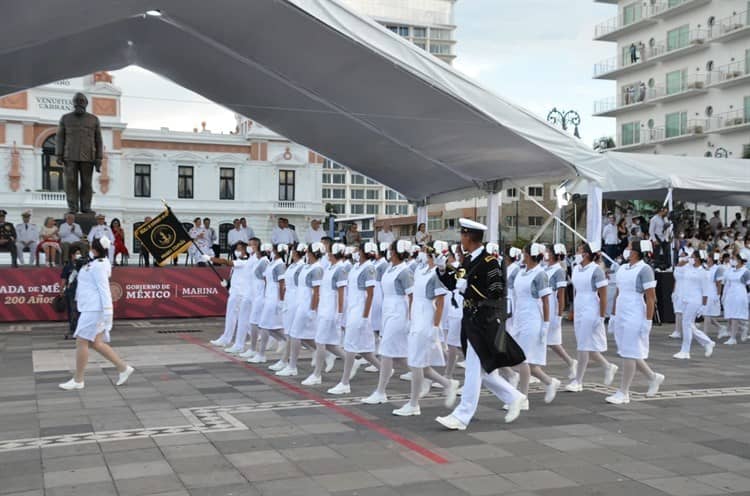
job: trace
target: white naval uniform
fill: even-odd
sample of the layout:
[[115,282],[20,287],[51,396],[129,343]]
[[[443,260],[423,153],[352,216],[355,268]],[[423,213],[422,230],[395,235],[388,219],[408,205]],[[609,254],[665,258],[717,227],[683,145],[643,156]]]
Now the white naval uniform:
[[23,248],[24,248],[28,242],[29,249],[29,264],[33,263],[37,256],[36,252],[39,243],[40,235],[38,227],[34,224],[30,223],[20,223],[15,226],[16,234],[16,244],[18,260],[21,265],[25,265]]
[[695,327],[695,321],[698,313],[702,306],[704,297],[708,298],[710,293],[709,285],[714,285],[709,278],[709,272],[702,266],[696,267],[692,265],[686,265],[683,269],[680,284],[681,288],[680,293],[682,300],[682,343],[681,352],[689,353],[693,337],[698,341],[701,346],[705,346],[714,342],[702,331]]
[[280,257],[268,263],[264,271],[265,287],[263,297],[263,309],[259,321],[258,326],[264,329],[277,330],[283,328],[283,323],[279,295],[279,281],[282,280],[285,269],[284,262]]
[[683,313],[684,309],[684,300],[682,296],[681,290],[683,274],[685,269],[687,265],[681,266],[675,266],[673,270],[674,284],[674,289],[671,296],[673,305],[673,310],[675,314],[679,313]]
[[250,318],[255,303],[253,295],[253,282],[255,279],[255,269],[259,260],[255,256],[251,255],[245,262],[244,266],[241,270],[241,300],[239,309],[237,338],[234,347],[244,349],[251,325]]
[[317,313],[311,310],[313,288],[317,287],[319,288],[322,282],[324,271],[319,261],[312,264],[305,265],[299,272],[297,278],[298,285],[295,309],[295,314],[289,335],[294,338],[299,339],[314,339],[316,332],[316,319]]
[[724,289],[723,293],[724,315],[724,319],[748,320],[748,295],[747,290],[750,283],[750,271],[744,266],[740,268],[732,268],[724,272]]
[[395,266],[390,267],[384,274],[381,282],[383,291],[383,302],[381,339],[379,351],[382,356],[390,358],[406,358],[408,354],[408,301],[407,296],[413,293],[413,275],[407,264],[403,262]]
[[600,314],[600,300],[597,290],[609,285],[603,270],[595,263],[591,262],[585,266],[579,264],[573,269],[572,282],[574,289],[574,329],[576,337],[578,351],[597,352],[603,352],[607,350],[607,341],[606,332]]
[[620,267],[617,273],[617,294],[615,324],[615,338],[619,354],[622,358],[631,359],[647,359],[649,354],[649,335],[646,331],[647,321],[647,309],[643,294],[648,289],[655,288],[657,284],[653,270],[641,259],[637,264],[625,264]]
[[525,268],[518,273],[514,282],[514,287],[516,310],[514,321],[514,332],[516,340],[523,350],[528,364],[546,366],[547,344],[547,336],[543,331],[543,307],[542,298],[546,296],[551,299],[552,290],[549,285],[545,270],[538,265],[532,269]]
[[231,270],[230,279],[229,295],[227,301],[225,316],[225,328],[220,340],[228,344],[232,342],[235,336],[235,330],[238,328],[241,305],[247,288],[247,279],[246,274],[249,263],[249,259],[238,259],[233,262],[233,266]]
[[434,326],[434,317],[435,311],[434,302],[435,298],[441,298],[450,293],[439,280],[435,268],[425,266],[415,271],[413,297],[411,312],[411,323],[407,340],[408,350],[408,363],[409,367],[421,368],[445,365],[445,359],[442,348],[440,336],[441,332],[439,328]]
[[346,309],[346,324],[344,336],[344,350],[353,353],[375,352],[375,342],[374,335],[371,325],[371,319],[373,312],[372,303],[368,320],[363,318],[367,297],[367,288],[373,288],[373,295],[377,285],[376,277],[377,277],[375,265],[372,261],[366,261],[352,267],[348,274]]
[[266,255],[263,255],[259,258],[258,258],[253,271],[253,277],[251,278],[250,295],[253,301],[249,319],[249,323],[253,325],[259,325],[264,305],[265,281],[264,273],[269,263],[269,261]]
[[381,282],[383,275],[388,268],[389,264],[386,259],[381,257],[373,264],[376,274],[376,283],[373,290],[373,298],[370,316],[370,320],[371,328],[375,331],[380,331],[382,326],[382,309],[383,295]]
[[[107,259],[97,259],[91,261],[80,270],[77,277],[76,300],[78,310],[80,314],[74,337],[93,342],[98,334],[104,333],[103,340],[109,342],[112,325],[113,303],[109,283],[109,279],[111,272],[111,267]],[[110,316],[109,320],[106,315]]]
[[559,289],[566,288],[568,283],[567,282],[566,275],[559,262],[557,262],[546,267],[544,272],[547,274],[549,286],[552,291],[549,298],[549,309],[550,327],[547,336],[547,345],[562,345],[562,318],[559,314],[557,293]]
[[89,232],[87,239],[90,247],[95,239],[101,238],[103,236],[108,238],[110,242],[110,245],[108,249],[108,256],[110,263],[114,262],[115,247],[114,244],[114,235],[109,226],[105,224],[100,225],[98,224],[93,226]]
[[316,332],[315,333],[315,342],[319,344],[332,345],[340,345],[342,337],[340,322],[337,321],[339,292],[339,288],[346,288],[348,282],[346,266],[343,260],[335,263],[330,266],[325,270],[320,287],[320,295],[318,308]]
[[716,282],[723,282],[724,278],[724,267],[718,264],[714,264],[708,269],[710,285],[707,306],[706,316],[713,317],[719,317],[721,314],[721,301]]
[[296,311],[297,297],[300,271],[304,268],[305,264],[301,258],[296,262],[292,263],[286,270],[283,276],[285,283],[285,298],[284,296],[285,306],[282,321],[286,334],[290,334]]

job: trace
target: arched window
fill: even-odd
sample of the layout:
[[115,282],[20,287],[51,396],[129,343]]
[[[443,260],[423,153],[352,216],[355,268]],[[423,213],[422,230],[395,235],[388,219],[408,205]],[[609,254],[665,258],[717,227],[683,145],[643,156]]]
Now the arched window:
[[63,166],[57,164],[55,155],[56,141],[56,135],[53,134],[45,140],[42,146],[42,166],[43,172],[42,177],[43,183],[41,188],[45,191],[64,191]]

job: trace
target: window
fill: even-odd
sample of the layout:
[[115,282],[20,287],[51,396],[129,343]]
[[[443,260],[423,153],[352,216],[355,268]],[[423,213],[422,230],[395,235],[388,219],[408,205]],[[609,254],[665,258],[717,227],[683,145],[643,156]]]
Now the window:
[[543,217],[539,216],[529,216],[528,219],[528,225],[534,227],[538,227],[542,226],[543,222]]
[[375,204],[367,204],[366,207],[366,214],[369,215],[379,215],[379,205]]
[[506,197],[509,198],[517,198],[518,195],[517,192],[516,188],[510,188],[506,190]]
[[339,164],[328,159],[325,159],[323,163],[323,169],[343,169],[344,167]]
[[544,195],[544,190],[543,186],[529,186],[528,189],[528,195],[532,197],[538,198],[542,198]]
[[332,190],[332,198],[335,199],[344,199],[346,190],[342,188],[335,188],[333,189]]
[[505,225],[508,226],[514,226],[515,217],[513,216],[505,216]]
[[134,197],[151,197],[151,166],[147,164],[135,164],[134,171]]
[[409,35],[409,27],[407,26],[391,25],[387,25],[386,28],[395,33],[401,36],[408,37]]
[[351,189],[350,191],[350,195],[351,199],[356,199],[360,200],[364,199],[365,195],[363,194],[365,193],[363,189]]
[[334,214],[340,214],[338,215],[344,214],[345,210],[345,205],[343,204],[333,203],[335,204],[329,204]]
[[670,51],[682,48],[688,45],[689,41],[689,25],[685,25],[678,28],[668,31],[667,36],[667,51]]
[[43,191],[64,191],[63,178],[64,167],[56,163],[56,157],[55,153],[56,143],[56,135],[51,135],[43,144],[42,149]]
[[683,92],[686,88],[687,76],[687,70],[685,69],[670,72],[666,74],[666,91],[667,95]]
[[235,200],[235,168],[220,168],[220,200]]
[[420,41],[414,41],[414,44],[418,47],[423,50],[426,50],[427,46],[426,42]]
[[745,98],[744,96],[744,122],[746,123],[750,123],[750,96],[746,96]]
[[194,167],[190,166],[178,166],[178,198],[187,199],[193,199],[193,189]]
[[426,38],[427,36],[427,29],[423,27],[414,27],[412,28],[413,38]]
[[345,184],[345,174],[335,173],[322,173],[322,182],[326,184]]
[[456,219],[452,218],[450,219],[445,219],[444,222],[444,229],[447,230],[451,230],[455,229],[456,225]]
[[432,28],[430,31],[430,38],[436,40],[451,40],[451,31],[449,30]]
[[145,223],[142,221],[133,223],[133,228],[132,243],[133,249],[133,253],[141,253],[142,247],[141,243],[135,235],[135,231]]
[[632,145],[640,143],[640,122],[631,122],[622,124],[621,129],[621,133],[620,146],[625,146]]
[[641,13],[642,11],[640,3],[632,3],[634,4],[627,5],[623,7],[623,26],[626,26],[635,22],[641,19]]
[[364,214],[364,204],[351,204],[350,207],[350,213],[354,215],[359,215]]
[[228,234],[234,227],[232,223],[220,223],[218,232],[220,251],[222,253],[226,253],[229,251],[228,238]]
[[385,206],[385,214],[388,215],[397,215],[398,213],[398,205],[390,204],[389,204]]
[[409,211],[409,209],[408,205],[398,205],[398,211],[399,215],[408,215]]
[[447,44],[439,43],[431,43],[429,49],[430,53],[438,55],[451,55],[451,45]]
[[378,185],[378,182],[369,178],[366,178],[366,184],[369,185]]
[[401,195],[399,195],[396,191],[389,189],[387,189],[385,193],[385,199],[388,200],[397,200],[401,199]]
[[359,174],[352,174],[351,177],[351,184],[361,185],[365,184],[365,177]]
[[323,188],[322,191],[322,199],[330,199],[331,197],[331,189],[329,188]]
[[371,220],[369,219],[363,219],[359,228],[360,231],[367,231],[371,230]]
[[442,227],[442,218],[440,217],[428,217],[427,230],[430,231],[439,231]]
[[380,191],[375,189],[368,189],[366,192],[366,199],[371,200],[378,200]]
[[666,131],[666,138],[669,138],[679,136],[686,134],[687,126],[687,112],[677,112],[675,113],[667,114],[665,119]]
[[295,171],[289,170],[279,170],[279,201],[295,201]]

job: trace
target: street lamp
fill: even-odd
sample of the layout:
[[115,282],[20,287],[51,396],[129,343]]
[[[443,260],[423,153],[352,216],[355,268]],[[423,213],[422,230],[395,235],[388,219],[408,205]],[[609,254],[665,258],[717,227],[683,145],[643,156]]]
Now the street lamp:
[[569,125],[574,125],[574,136],[580,139],[580,136],[578,128],[581,122],[580,115],[575,110],[561,111],[555,107],[547,114],[547,121],[553,125],[560,126],[562,130],[567,131]]

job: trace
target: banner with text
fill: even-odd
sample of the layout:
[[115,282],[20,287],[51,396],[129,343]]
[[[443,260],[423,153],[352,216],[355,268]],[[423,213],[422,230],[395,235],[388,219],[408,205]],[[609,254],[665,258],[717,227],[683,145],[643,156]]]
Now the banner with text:
[[[146,319],[155,318],[224,316],[228,292],[220,285],[215,274],[209,268],[138,268],[114,267],[110,281],[110,287],[114,304],[115,319]],[[47,268],[27,269],[2,268],[0,272],[0,322],[39,321],[67,320],[67,314],[55,312],[51,304],[54,297],[60,293],[60,270]],[[217,268],[225,280],[229,274],[228,268]]]

